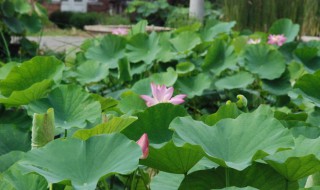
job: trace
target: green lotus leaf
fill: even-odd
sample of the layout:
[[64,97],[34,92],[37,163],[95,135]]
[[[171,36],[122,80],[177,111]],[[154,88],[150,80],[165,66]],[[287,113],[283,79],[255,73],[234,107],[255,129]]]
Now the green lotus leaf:
[[49,183],[55,183],[63,181],[70,181],[75,190],[94,190],[100,178],[116,173],[121,174],[128,174],[135,170],[138,166],[139,157],[142,155],[141,148],[134,142],[129,140],[124,136],[120,134],[114,133],[115,134],[95,136],[84,141],[74,138],[60,139],[50,142],[44,147],[30,151],[23,160],[19,162],[25,173],[34,172],[39,174],[46,178]]
[[15,11],[21,14],[26,14],[31,12],[32,10],[31,3],[30,5],[27,1],[21,0],[13,0],[14,6]]
[[189,145],[184,145],[183,147],[179,147],[175,146],[173,142],[171,140],[163,146],[159,148],[151,146],[149,146],[149,154],[147,159],[141,160],[140,163],[146,166],[157,169],[164,172],[168,172],[178,174],[184,174],[188,172],[204,155],[199,147],[192,147]]
[[1,162],[0,169],[0,173],[2,173],[8,169],[15,163],[24,157],[25,153],[26,152],[18,151],[12,151],[8,153],[0,156],[0,164]]
[[52,79],[57,82],[61,79],[62,75],[63,66],[62,62],[57,59],[53,57],[35,57],[30,60],[23,63],[19,66],[14,67],[9,73],[5,79],[0,81],[0,88],[2,95],[9,97],[14,91],[21,91],[25,90],[29,88],[36,83],[41,82],[47,79]]
[[104,65],[105,65],[109,68],[117,68],[118,66],[118,61],[125,56],[125,53],[126,39],[120,36],[112,35],[106,35],[101,41],[98,46],[91,46],[87,51],[85,54],[86,58],[100,62]]
[[130,139],[137,140],[141,137],[144,132],[148,134],[150,145],[154,144],[154,148],[158,144],[170,141],[172,137],[173,132],[168,129],[171,121],[175,118],[181,116],[186,116],[187,114],[186,110],[181,106],[174,105],[167,103],[162,103],[148,108],[143,112],[137,114],[138,120],[121,132],[130,138]]
[[29,33],[35,33],[39,32],[42,28],[43,27],[42,22],[39,18],[35,13],[31,14],[32,15],[25,14],[20,17],[20,20],[25,28]]
[[5,79],[7,75],[8,75],[12,68],[13,68],[19,64],[15,62],[10,62],[8,63],[7,63],[1,67],[0,68],[0,80],[1,80]]
[[178,74],[186,74],[191,72],[195,69],[195,65],[193,63],[189,62],[181,62],[176,65],[176,69]]
[[216,85],[217,89],[230,89],[241,88],[245,88],[249,85],[253,83],[255,79],[250,73],[243,71],[239,71],[241,72],[234,74],[236,75],[228,76],[227,76],[218,80],[215,83],[215,87]]
[[220,34],[225,33],[230,33],[232,28],[234,27],[236,23],[235,21],[229,22],[219,22],[213,21],[215,22],[209,21],[209,23],[207,23],[204,29],[201,33],[201,37],[203,40],[204,41],[211,41]]
[[235,119],[224,119],[215,124],[215,126],[211,127],[199,121],[195,121],[190,117],[183,117],[177,118],[170,124],[170,128],[175,131],[173,139],[175,143],[179,145],[187,143],[193,145],[197,145],[201,146],[205,154],[213,161],[219,164],[220,166],[233,168],[239,170],[243,170],[252,164],[252,161],[262,158],[269,154],[274,154],[279,148],[289,148],[293,146],[293,138],[288,129],[284,128],[280,122],[272,117],[264,114],[258,110],[257,112],[242,114]]
[[3,13],[5,17],[13,17],[15,13],[14,7],[15,9],[13,1],[5,0],[6,1],[2,1],[1,4],[1,10]]
[[237,68],[237,58],[234,52],[234,48],[232,46],[226,47],[226,46],[223,41],[219,39],[215,39],[212,43],[212,44],[209,48],[203,64],[201,68],[205,71],[209,71],[209,70],[219,76],[221,72],[227,69],[236,70]]
[[58,82],[60,81],[62,76],[63,66],[62,62],[53,57],[35,57],[30,60],[23,63],[19,66],[12,68],[6,78],[0,81],[0,88],[1,94],[9,98],[1,98],[0,102],[9,104],[14,105],[20,105],[27,104],[31,101],[41,98],[48,92],[53,84],[53,81]]
[[289,72],[285,72],[281,77],[273,80],[268,80],[266,79],[262,80],[262,89],[265,90],[270,93],[276,95],[286,95],[292,88],[290,81],[290,76]]
[[132,80],[132,76],[130,64],[127,58],[126,57],[121,59],[120,59],[118,63],[118,77],[120,81],[130,81]]
[[178,76],[174,69],[170,67],[169,67],[166,72],[158,73],[153,74],[150,78],[151,81],[157,84],[163,84],[167,86],[172,86],[176,81],[178,77]]
[[299,92],[306,98],[310,100],[314,103],[319,107],[320,107],[320,91],[317,89],[320,89],[320,71],[315,72],[317,73],[311,74],[307,74],[302,76],[296,83],[294,87],[297,88],[298,88],[302,91]]
[[200,161],[189,170],[188,173],[192,173],[196,171],[203,170],[205,170],[219,167],[219,165],[214,162],[213,162],[209,159],[207,157],[203,157]]
[[65,129],[69,129],[73,127],[77,127],[82,128],[86,127],[86,121],[93,122],[100,117],[101,113],[101,108],[100,103],[96,101],[91,97],[89,93],[83,91],[81,87],[74,85],[62,85],[50,92],[48,97],[43,99],[38,100],[33,102],[28,105],[28,114],[31,115],[34,113],[44,114],[50,108],[54,108],[55,121],[56,127],[64,128]]
[[298,24],[293,24],[293,22],[289,19],[280,19],[276,21],[275,21],[270,28],[269,31],[270,34],[282,34],[287,38],[286,42],[290,42],[294,40],[294,38],[298,35],[300,27]]
[[178,77],[178,75],[173,68],[169,67],[166,72],[155,73],[148,78],[142,79],[135,83],[131,89],[137,94],[152,95],[150,84],[153,82],[153,83],[162,85],[171,86],[175,83]]
[[16,190],[13,186],[12,184],[11,184],[7,181],[1,178],[3,177],[0,175],[0,189],[11,190]]
[[159,58],[159,53],[162,51],[160,46],[159,45],[159,37],[157,33],[154,32],[149,35],[142,33],[135,35],[130,39],[126,47],[127,51],[127,56],[130,61],[131,62],[136,63],[142,61],[146,64],[149,65]]
[[148,24],[148,21],[146,20],[142,20],[140,21],[136,24],[131,27],[133,28],[129,31],[128,35],[132,37],[132,36],[140,33],[144,33],[146,32],[146,28]]
[[258,189],[251,187],[247,186],[249,187],[241,187],[243,188],[236,187],[232,186],[234,187],[228,187],[220,189],[223,190],[258,190]]
[[48,184],[45,178],[37,174],[30,173],[26,175],[23,174],[20,170],[19,164],[15,164],[9,168],[6,172],[4,172],[0,178],[0,186],[1,188],[1,183],[4,183],[1,181],[4,181],[8,183],[16,190],[47,190],[47,188]]
[[191,50],[197,45],[201,43],[201,40],[198,34],[194,32],[188,31],[184,31],[186,32],[183,32],[178,35],[170,40],[170,41],[175,49],[175,50],[179,52],[184,53]]
[[0,140],[1,138],[0,145],[0,155],[6,154],[14,150],[26,151],[30,150],[31,146],[31,140],[30,133],[27,131],[23,131],[18,128],[13,124],[0,124]]
[[314,72],[320,69],[320,61],[319,48],[317,47],[308,46],[304,47],[299,47],[293,51],[294,55],[296,55],[305,66],[310,72]]
[[280,77],[285,71],[286,66],[286,62],[283,56],[279,51],[275,49],[271,49],[268,45],[262,44],[257,44],[253,46],[247,46],[245,50],[244,56],[245,60],[245,67],[251,72],[258,75],[261,79],[265,79],[272,80]]
[[27,114],[26,110],[18,109],[20,110],[7,110],[0,112],[0,124],[5,124],[14,125],[16,126],[23,131],[28,131],[31,129],[32,125],[32,120]]
[[75,72],[75,76],[77,80],[78,81],[82,84],[87,84],[89,83],[101,81],[103,79],[109,74],[109,71],[107,65],[106,65],[94,60],[89,60],[80,64],[77,68]]
[[54,83],[52,80],[43,80],[43,81],[33,84],[33,85],[26,89],[21,91],[13,91],[9,97],[7,98],[1,98],[0,96],[0,103],[2,103],[11,106],[25,105],[33,101],[41,98],[47,95]]
[[14,17],[3,17],[2,20],[3,22],[10,30],[11,31],[15,34],[21,34],[26,31],[25,30],[23,23],[18,19],[19,18]]
[[314,139],[309,139],[300,136],[299,138],[295,140],[295,145],[294,149],[277,152],[276,154],[268,156],[264,159],[267,163],[282,175],[286,177],[288,180],[293,181],[297,180],[312,174],[320,171],[320,154],[318,150],[320,143],[320,138]]
[[101,110],[104,112],[105,112],[115,109],[116,105],[117,107],[118,101],[110,97],[103,97],[97,94],[91,94],[91,97],[95,98],[93,99],[100,102],[101,106]]
[[220,107],[219,108],[217,112],[208,116],[207,116],[203,119],[204,123],[210,126],[212,126],[216,124],[219,121],[226,118],[233,118],[233,119],[239,116],[242,112],[240,111],[235,103],[230,103],[232,104],[227,104]]
[[102,134],[109,134],[117,132],[120,132],[130,125],[132,123],[138,119],[136,117],[128,116],[122,116],[120,117],[113,117],[105,123],[100,124],[90,129],[81,129],[76,131],[73,135],[73,137],[80,138],[78,139],[86,140],[91,137],[94,136]]
[[121,94],[121,99],[119,102],[118,106],[120,110],[124,113],[131,114],[135,112],[144,110],[147,107],[145,102],[139,95],[132,91],[127,91]]
[[255,163],[255,164],[242,171],[239,171],[232,169],[225,170],[227,169],[220,167],[216,169],[197,171],[193,173],[187,175],[182,182],[179,189],[184,190],[196,190],[219,189],[227,187],[226,180],[226,172],[228,172],[229,180],[229,186],[242,187],[246,187],[250,186],[262,190],[279,189],[298,189],[299,185],[296,181],[291,182],[287,181],[287,180],[268,165],[264,164]]
[[168,173],[160,171],[153,179],[150,184],[150,188],[153,190],[176,190],[179,188],[180,184],[184,177],[184,175],[180,174],[176,174]]
[[188,98],[192,98],[195,96],[201,96],[203,93],[203,91],[210,88],[212,81],[212,80],[209,75],[202,73],[192,77],[187,77],[179,78],[176,83],[176,87],[183,93],[188,95]]

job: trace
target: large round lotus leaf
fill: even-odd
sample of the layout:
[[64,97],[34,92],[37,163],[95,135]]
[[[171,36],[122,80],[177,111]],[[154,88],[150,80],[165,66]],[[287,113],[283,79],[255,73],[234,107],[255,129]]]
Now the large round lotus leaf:
[[122,94],[121,95],[121,100],[120,100],[118,105],[120,109],[123,113],[126,113],[131,114],[137,111],[141,111],[145,109],[147,107],[145,101],[137,94],[131,91],[127,91]]
[[106,65],[94,60],[89,60],[82,63],[81,63],[79,67],[78,66],[75,72],[76,79],[82,84],[87,84],[93,82],[97,82],[103,79],[108,75],[109,71],[107,66]]
[[228,76],[224,77],[220,79],[215,82],[215,85],[219,90],[226,89],[245,88],[249,85],[254,82],[255,79],[254,78],[250,73],[243,71],[239,71],[241,72],[234,74],[236,75]]
[[0,81],[0,88],[2,95],[9,97],[12,92],[17,91],[21,91],[25,90],[29,88],[33,85],[44,80],[49,79],[53,79],[57,81],[61,78],[62,74],[63,66],[62,62],[57,59],[53,57],[34,57],[34,58],[21,64],[20,66],[16,66],[12,69],[4,80]]
[[[2,175],[3,180],[7,182],[12,185],[12,187],[16,190],[47,190],[48,183],[47,182],[45,178],[37,174],[31,173],[24,175],[20,170],[19,164],[15,164],[12,166],[5,172]],[[0,188],[1,186],[1,182],[0,183]]]
[[179,188],[180,184],[184,177],[184,175],[180,174],[175,174],[163,172],[161,171],[153,178],[150,184],[150,188],[153,190],[176,190]]
[[26,31],[25,30],[25,29],[22,22],[17,18],[15,17],[2,17],[2,19],[3,23],[14,33],[17,34],[21,34]]
[[226,118],[235,118],[239,116],[242,112],[240,111],[235,103],[230,103],[232,104],[227,104],[220,107],[219,108],[217,112],[208,116],[207,116],[203,119],[204,123],[210,126],[212,126],[214,125],[219,121]]
[[188,172],[204,155],[199,147],[193,147],[189,145],[186,145],[182,147],[178,147],[174,145],[172,141],[170,141],[163,146],[159,148],[155,148],[152,146],[149,147],[149,154],[147,159],[141,160],[140,163],[147,166],[166,172],[180,174],[184,174]]
[[142,154],[141,149],[135,142],[129,140],[123,135],[116,133],[108,135],[103,135],[92,137],[85,141],[73,138],[55,140],[49,143],[44,147],[30,151],[19,163],[25,172],[26,173],[35,172],[46,178],[49,183],[55,183],[63,181],[70,181],[75,190],[95,190],[97,183],[101,177],[116,173],[121,174],[126,174],[130,173],[136,169],[138,165],[139,158]]
[[172,86],[176,81],[178,77],[178,75],[173,68],[169,67],[166,72],[158,73],[153,74],[150,78],[151,81],[157,84],[163,84],[167,86]]
[[195,69],[195,65],[193,63],[189,62],[181,62],[176,65],[176,69],[178,74],[186,74],[191,72]]
[[274,153],[279,149],[292,147],[293,143],[293,138],[288,129],[284,128],[280,122],[272,117],[266,115],[259,112],[242,114],[235,119],[224,119],[220,121],[213,127],[208,126],[201,122],[193,120],[191,117],[184,117],[176,118],[170,125],[171,129],[175,130],[174,137],[174,142],[180,144],[188,143],[194,145],[200,145],[208,158],[222,166],[242,170],[251,165],[252,161]]
[[1,156],[0,157],[0,173],[4,172],[5,171],[9,168],[16,162],[24,157],[25,153],[26,152],[18,151],[12,151],[8,153]]
[[[231,186],[233,187],[228,187],[220,189],[221,190],[258,190],[258,189],[251,187],[239,187]],[[213,189],[216,190],[218,189]]]
[[31,10],[32,12],[32,6],[27,2],[23,0],[16,0],[12,1],[14,2],[14,7],[15,11],[21,14],[25,14],[30,12]]
[[197,45],[201,43],[201,39],[200,39],[199,35],[194,32],[188,31],[186,31],[181,33],[172,39],[170,41],[175,49],[179,52],[184,53],[191,50]]
[[93,122],[101,115],[101,106],[99,102],[94,100],[90,95],[90,94],[82,90],[81,87],[74,85],[62,85],[50,92],[47,98],[35,101],[29,104],[28,108],[28,112],[31,116],[34,113],[44,114],[50,108],[54,108],[55,121],[56,127],[59,127],[67,129],[74,127],[84,128],[86,125],[86,121]]
[[294,87],[297,88],[298,88],[302,91],[301,94],[313,102],[319,107],[320,107],[320,71],[317,72],[313,74],[307,74],[302,76],[296,83]]
[[152,95],[150,84],[153,82],[153,83],[162,85],[171,86],[175,83],[178,77],[178,75],[173,68],[169,67],[166,72],[156,73],[147,78],[140,80],[134,84],[132,88],[131,88],[135,93],[140,94],[148,95]]
[[90,129],[81,129],[76,131],[72,136],[80,139],[85,140],[93,136],[104,134],[109,134],[117,132],[120,132],[130,125],[132,123],[137,120],[137,117],[129,116],[124,116],[126,115],[119,117],[114,117],[109,120],[106,122],[98,125]]
[[201,37],[203,40],[204,41],[211,41],[218,35],[222,33],[230,33],[232,28],[234,27],[236,23],[235,21],[229,22],[218,22],[215,20],[213,20],[215,21],[209,20],[204,28],[201,32]]
[[176,86],[182,93],[187,94],[188,98],[192,98],[195,96],[201,96],[203,93],[203,91],[210,88],[212,81],[212,80],[209,75],[202,73],[192,77],[187,77],[179,78],[176,83]]
[[25,90],[19,91],[13,91],[9,97],[7,98],[1,98],[0,96],[0,103],[2,103],[11,106],[25,105],[33,101],[41,98],[45,96],[50,90],[53,85],[54,84],[52,80],[47,80],[47,79],[40,82],[38,82],[34,84]]
[[52,80],[56,82],[60,80],[62,76],[63,66],[62,62],[53,57],[36,57],[32,59],[23,63],[19,66],[14,66],[4,80],[0,80],[0,88],[1,94],[9,98],[1,98],[0,102],[5,103],[12,105],[20,105],[27,104],[32,101],[38,99],[42,97],[46,94],[53,84]]
[[278,78],[284,73],[286,66],[286,62],[283,56],[279,51],[275,49],[271,49],[268,45],[262,44],[258,44],[254,46],[247,46],[245,50],[244,56],[245,60],[245,65],[246,69],[250,71],[250,72],[258,75],[261,79],[265,79],[272,80]]
[[290,42],[294,40],[294,38],[298,35],[300,27],[298,24],[293,24],[293,22],[289,19],[280,19],[273,23],[269,30],[269,33],[272,34],[282,34],[287,38],[286,42]]
[[31,33],[35,33],[39,32],[42,28],[43,27],[41,19],[39,19],[38,15],[37,15],[34,13],[30,15],[29,14],[25,14],[20,17],[20,20],[24,26],[27,31],[27,32]]
[[[278,189],[276,190],[288,189],[293,190],[299,187],[297,181],[291,182],[287,181],[286,179],[274,170],[268,165],[255,163],[255,164],[246,169],[242,171],[233,170],[229,168],[228,170],[229,182],[229,186],[241,187],[245,187],[249,186],[262,190]],[[198,190],[219,189],[227,187],[226,182],[226,168],[220,167],[216,169],[197,171],[193,173],[187,175],[182,182],[179,189],[184,190]]]
[[300,136],[299,138],[295,140],[295,145],[294,149],[282,151],[264,158],[267,163],[277,171],[291,181],[294,181],[320,171],[320,155],[319,150],[320,142],[320,138],[314,139],[308,139]]
[[103,64],[107,65],[108,68],[117,68],[118,66],[118,61],[125,56],[125,51],[126,41],[124,37],[113,35],[106,35],[101,41],[99,45],[97,46],[91,46],[87,51],[85,54],[86,58],[93,60],[99,61]]
[[320,69],[320,56],[318,55],[319,49],[318,47],[311,47],[308,46],[304,47],[298,47],[298,48],[294,50],[294,53],[300,60],[310,72],[314,72]]
[[217,39],[212,42],[212,44],[209,48],[207,54],[203,63],[202,68],[205,71],[209,71],[209,70],[219,76],[221,72],[227,69],[235,70],[237,67],[237,57],[232,46],[226,47],[226,46],[222,40],[218,39]]
[[155,60],[156,60],[160,57],[159,53],[163,50],[161,50],[161,46],[159,46],[159,37],[157,33],[154,32],[149,35],[142,33],[133,36],[129,41],[126,47],[127,51],[127,55],[129,60],[134,63],[142,61],[146,64],[150,64]]
[[141,137],[144,132],[148,134],[150,144],[159,144],[170,141],[172,137],[173,131],[169,130],[169,125],[174,118],[188,115],[187,112],[182,106],[173,105],[168,103],[162,103],[148,108],[143,112],[137,114],[138,120],[124,130],[123,129],[123,133],[131,139],[137,140]]
[[14,150],[26,151],[30,150],[31,146],[31,137],[29,132],[26,132],[22,131],[12,124],[0,124],[0,155],[2,155],[10,152]]
[[0,111],[0,124],[12,124],[16,126],[20,129],[24,131],[28,131],[31,129],[32,125],[32,120],[27,114],[26,110],[19,109],[21,110],[10,110]]
[[289,92],[288,91],[292,89],[292,87],[290,81],[290,76],[289,72],[285,72],[281,77],[273,80],[265,80],[267,79],[262,80],[262,89],[272,94],[277,95],[285,95]]
[[10,62],[8,63],[7,63],[4,65],[0,67],[0,80],[1,80],[5,79],[7,75],[8,75],[12,68],[13,68],[19,64],[15,62]]

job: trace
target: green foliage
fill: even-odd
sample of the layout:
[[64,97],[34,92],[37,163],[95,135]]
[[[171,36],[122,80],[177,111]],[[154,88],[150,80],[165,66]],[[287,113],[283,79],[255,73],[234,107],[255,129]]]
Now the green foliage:
[[[140,21],[124,36],[109,35],[87,40],[63,62],[53,57],[36,57],[28,61],[0,63],[0,189],[46,189],[48,185],[55,189],[142,189],[190,189],[194,190],[221,189],[296,189],[319,184],[320,160],[318,153],[320,130],[319,126],[320,106],[319,42],[307,42],[295,41],[298,26],[287,19],[278,21],[270,31],[285,35],[292,41],[281,46],[267,44],[267,33],[257,32],[253,34],[233,31],[236,22],[222,22],[211,20],[202,25],[196,24],[171,31],[147,33],[147,21]],[[31,137],[37,137],[36,129],[31,130],[33,114],[41,119],[34,121],[34,126],[43,126],[41,132],[43,142],[40,148],[30,150]],[[142,151],[135,141],[143,136],[149,138],[148,157],[142,159]],[[145,97],[150,95],[150,101],[162,103],[146,106]],[[182,105],[171,105],[168,97],[184,97],[184,102],[178,98],[170,100]],[[260,39],[259,44],[248,44],[248,39]],[[155,86],[151,83],[167,87]]]

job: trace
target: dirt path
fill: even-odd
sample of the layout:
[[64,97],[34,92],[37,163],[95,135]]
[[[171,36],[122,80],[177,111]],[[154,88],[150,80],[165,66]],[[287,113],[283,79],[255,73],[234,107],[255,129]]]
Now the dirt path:
[[43,36],[42,38],[36,37],[27,37],[29,40],[34,41],[38,43],[40,43],[40,49],[48,49],[59,52],[64,51],[69,48],[74,47],[78,47],[82,44],[84,40],[88,39],[87,37],[83,37],[65,36]]

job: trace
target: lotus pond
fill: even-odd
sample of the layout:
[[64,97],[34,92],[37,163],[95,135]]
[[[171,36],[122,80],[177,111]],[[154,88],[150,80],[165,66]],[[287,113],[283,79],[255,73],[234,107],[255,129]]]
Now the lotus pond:
[[285,18],[274,23],[268,32],[240,32],[233,30],[235,22],[209,21],[202,26],[197,24],[170,31],[146,33],[147,21],[141,21],[129,31],[87,40],[79,48],[68,51],[63,61],[51,56],[39,56],[23,62],[1,63],[0,72],[0,190],[110,190],[126,189],[135,190],[168,190],[251,189],[274,190],[317,189],[320,179],[320,112],[320,41],[303,42],[298,40],[299,26]]

